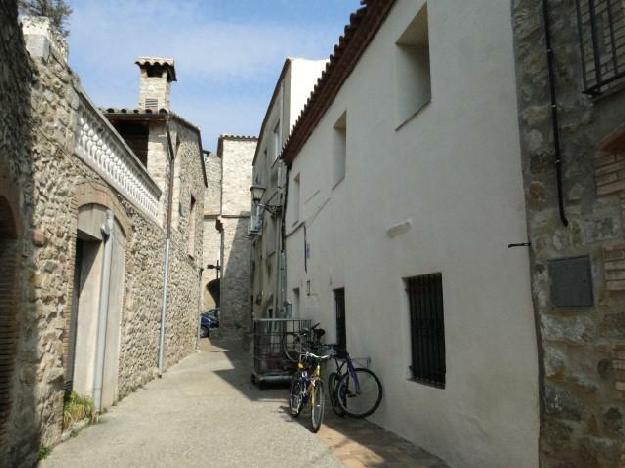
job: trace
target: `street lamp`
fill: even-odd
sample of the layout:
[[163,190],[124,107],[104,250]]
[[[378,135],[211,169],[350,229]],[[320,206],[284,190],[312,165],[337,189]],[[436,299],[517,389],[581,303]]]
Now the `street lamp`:
[[276,205],[264,204],[260,203],[262,197],[266,190],[265,186],[256,185],[252,185],[250,188],[252,198],[252,202],[257,206],[259,206],[270,212],[273,216],[274,215],[280,212],[282,208],[281,205]]
[[251,195],[252,197],[252,201],[255,203],[259,203],[266,189],[264,186],[256,185],[252,185],[250,188]]

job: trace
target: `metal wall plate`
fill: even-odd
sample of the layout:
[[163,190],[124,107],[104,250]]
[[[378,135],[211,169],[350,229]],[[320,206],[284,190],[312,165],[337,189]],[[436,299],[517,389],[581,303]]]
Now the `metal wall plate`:
[[554,307],[563,308],[582,308],[594,306],[591,269],[589,256],[581,256],[577,257],[573,257],[554,259],[549,261],[549,272],[551,283],[551,302]]

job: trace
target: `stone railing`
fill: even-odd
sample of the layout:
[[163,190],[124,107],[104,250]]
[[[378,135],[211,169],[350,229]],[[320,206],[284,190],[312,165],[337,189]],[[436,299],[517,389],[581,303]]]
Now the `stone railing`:
[[161,191],[146,170],[108,120],[93,105],[82,91],[78,91],[80,99],[75,145],[75,152],[81,158],[108,183],[151,219],[159,224],[159,202]]

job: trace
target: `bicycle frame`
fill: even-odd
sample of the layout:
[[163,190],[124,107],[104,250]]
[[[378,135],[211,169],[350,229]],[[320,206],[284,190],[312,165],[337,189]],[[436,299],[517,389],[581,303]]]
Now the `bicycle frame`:
[[343,375],[342,370],[345,365],[347,366],[347,370],[355,386],[355,392],[359,395],[361,391],[359,381],[357,377],[353,363],[349,355],[349,353],[345,352],[345,358],[340,359],[336,357],[336,355],[333,356],[337,374],[341,377]]

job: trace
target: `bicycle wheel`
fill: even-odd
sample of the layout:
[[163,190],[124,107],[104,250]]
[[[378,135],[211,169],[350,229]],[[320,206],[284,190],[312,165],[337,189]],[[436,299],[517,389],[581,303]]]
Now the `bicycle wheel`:
[[295,418],[298,417],[301,412],[302,408],[302,398],[301,377],[300,373],[296,372],[292,378],[290,389],[289,400],[289,407],[291,416]]
[[352,375],[348,372],[343,375],[338,383],[336,392],[337,396],[337,403],[347,415],[358,418],[363,418],[372,414],[378,407],[382,398],[382,386],[378,378],[373,372],[368,369],[362,368],[355,368],[354,372],[358,382],[358,387]]
[[338,403],[337,385],[339,380],[339,376],[336,372],[332,372],[329,376],[328,380],[330,396],[331,400],[332,408],[335,414],[340,417],[344,417],[345,413]]
[[301,349],[301,345],[302,341],[301,337],[297,334],[292,332],[288,332],[283,335],[282,340],[281,346],[282,352],[284,356],[289,362],[296,363],[298,362]]
[[323,420],[325,408],[325,394],[322,380],[317,380],[314,385],[310,399],[311,405],[311,414],[312,430],[314,433],[318,432],[321,426]]

